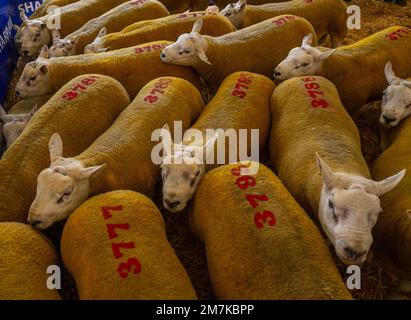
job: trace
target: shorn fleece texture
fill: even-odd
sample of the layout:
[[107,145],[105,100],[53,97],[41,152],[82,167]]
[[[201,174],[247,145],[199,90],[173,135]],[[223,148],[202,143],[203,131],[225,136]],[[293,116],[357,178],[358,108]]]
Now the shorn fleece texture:
[[73,156],[85,150],[92,142],[109,128],[117,117],[130,103],[129,97],[123,86],[114,79],[100,75],[84,75],[74,79],[62,87],[33,117],[22,134],[6,152],[0,162],[0,221],[26,221],[29,208],[35,197],[37,177],[41,171],[50,166],[50,159],[48,145],[51,136],[55,133],[60,134],[64,142],[64,151],[66,155]]
[[128,299],[149,300],[188,299],[197,299],[196,294],[189,278],[166,237],[165,226],[161,213],[151,200],[141,194],[130,191],[115,191],[92,198],[79,207],[69,218],[63,232],[61,244],[61,250],[64,263],[75,279],[80,299],[86,300],[97,299],[119,300]]
[[13,114],[19,114],[30,113],[33,107],[37,105],[38,110],[39,109],[53,96],[49,95],[45,95],[43,96],[34,97],[30,98],[21,100],[19,102],[12,106],[8,112],[8,113]]
[[9,222],[4,222],[0,224],[0,245],[0,300],[59,300],[61,299],[57,290],[50,290],[47,286],[47,281],[50,274],[47,273],[47,267],[54,265],[58,265],[58,258],[57,253],[50,241],[39,232],[27,225],[19,223]]
[[200,183],[192,206],[191,218],[193,231],[205,242],[210,279],[217,299],[241,300],[314,299],[352,299],[333,261],[328,247],[313,222],[292,197],[280,181],[268,168],[260,163],[257,175],[240,175],[241,164],[230,164],[210,171]]

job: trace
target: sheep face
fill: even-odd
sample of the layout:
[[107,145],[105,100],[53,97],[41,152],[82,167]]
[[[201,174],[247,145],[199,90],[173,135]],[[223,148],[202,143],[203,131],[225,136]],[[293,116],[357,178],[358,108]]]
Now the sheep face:
[[246,1],[244,0],[240,0],[236,3],[230,3],[219,13],[229,19],[233,25],[237,28],[240,28],[243,22],[245,16],[246,8]]
[[162,51],[161,55],[161,59],[163,62],[173,64],[185,66],[192,66],[197,64],[201,61],[211,65],[206,55],[207,46],[207,42],[205,38],[201,35],[199,33],[202,27],[203,21],[200,19],[195,22],[192,32],[188,34],[184,34],[179,37],[176,42],[168,46]]
[[388,62],[385,68],[385,73],[389,86],[384,90],[383,95],[381,107],[381,114],[380,121],[384,126],[389,127],[393,127],[398,125],[401,120],[407,117],[411,114],[411,81],[402,79],[398,77],[396,77],[393,71],[391,62]]
[[324,231],[335,248],[337,254],[341,261],[347,265],[358,264],[362,264],[365,260],[373,241],[372,230],[377,221],[380,212],[382,211],[379,197],[395,188],[405,175],[405,170],[380,182],[376,182],[362,177],[350,175],[342,173],[334,173],[322,159],[317,154],[317,164],[322,175],[323,181],[323,186],[319,208],[319,218]]
[[21,49],[21,53],[24,57],[29,58],[35,58],[40,53],[41,49],[44,45],[48,45],[51,40],[50,34],[46,24],[40,20],[28,20],[25,24],[21,29],[20,33],[20,37],[18,41]]
[[107,31],[105,27],[101,29],[98,35],[93,42],[89,44],[85,47],[84,52],[85,54],[92,53],[99,53],[107,51],[109,49],[103,47],[103,37],[106,36]]
[[39,96],[47,94],[51,89],[49,84],[48,69],[48,61],[46,60],[48,57],[48,50],[47,46],[44,46],[40,56],[36,61],[28,63],[25,67],[21,76],[16,86],[16,94],[21,98],[25,98],[35,96]]
[[327,59],[335,50],[334,49],[323,52],[318,49],[311,46],[312,40],[312,33],[303,38],[302,47],[293,48],[288,55],[276,68],[273,75],[274,78],[281,81],[289,79],[293,77],[304,76],[317,75],[321,69],[323,61]]
[[39,174],[37,182],[37,192],[36,197],[31,206],[27,220],[29,224],[38,229],[46,229],[56,222],[64,219],[88,198],[90,187],[89,178],[100,170],[103,166],[85,168],[78,160],[62,157],[62,145],[60,136],[54,134],[50,140],[49,145],[51,164],[50,168],[45,169]]

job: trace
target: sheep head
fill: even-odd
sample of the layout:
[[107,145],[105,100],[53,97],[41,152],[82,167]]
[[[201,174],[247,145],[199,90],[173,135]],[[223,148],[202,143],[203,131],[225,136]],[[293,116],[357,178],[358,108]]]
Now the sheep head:
[[163,189],[163,203],[165,208],[172,212],[178,212],[183,210],[194,195],[198,185],[205,173],[205,165],[204,160],[207,156],[206,152],[213,146],[217,139],[217,135],[209,140],[202,146],[192,145],[174,144],[171,137],[168,126],[163,127],[164,132],[162,135],[162,140],[164,156],[161,167],[162,171]]
[[107,51],[110,48],[104,48],[102,42],[102,38],[107,35],[107,31],[105,27],[103,27],[93,42],[89,44],[85,47],[84,52],[85,54],[92,53],[99,53]]
[[334,49],[328,50],[323,52],[316,48],[311,46],[312,42],[312,34],[305,36],[300,47],[293,48],[288,55],[276,68],[273,75],[276,80],[286,80],[293,77],[317,75],[321,68],[324,60],[325,60],[336,50]]
[[19,31],[19,35],[18,42],[21,53],[21,55],[27,58],[36,58],[39,53],[44,45],[48,45],[50,43],[51,39],[49,31],[46,22],[38,19],[29,20],[22,11],[21,16],[23,23]]
[[411,81],[402,79],[396,76],[392,68],[392,63],[388,62],[385,67],[385,74],[389,85],[384,91],[381,106],[381,111],[380,123],[387,127],[393,127],[398,125],[400,121],[407,117],[411,114]]
[[379,197],[395,188],[401,181],[405,174],[405,170],[383,180],[378,182],[358,176],[351,175],[344,173],[334,173],[322,158],[317,153],[317,165],[322,177],[323,185],[319,208],[319,218],[324,231],[335,248],[337,254],[341,261],[347,265],[358,264],[362,264],[365,260],[373,241],[372,230],[377,221],[379,215],[382,210]]
[[51,163],[50,167],[44,170],[39,174],[37,182],[37,193],[34,201],[31,206],[28,217],[28,223],[37,229],[46,229],[56,222],[64,219],[89,197],[90,185],[89,179],[104,167],[104,165],[85,168],[81,162],[72,158],[63,158],[63,148],[61,139],[58,134],[54,134],[49,141],[49,148]]
[[50,93],[51,87],[49,81],[48,68],[48,64],[49,50],[47,46],[44,46],[38,59],[35,61],[27,63],[19,80],[16,86],[16,93],[20,98],[24,98],[44,95]]
[[53,31],[53,44],[50,48],[49,53],[50,53],[50,57],[61,57],[76,55],[75,48],[76,43],[74,38],[74,40],[65,38],[61,40],[60,32],[56,29],[54,30]]
[[239,28],[242,26],[246,11],[246,4],[247,6],[246,0],[239,0],[238,2],[229,4],[219,13],[229,19],[233,25],[237,28]]
[[211,65],[211,64],[206,55],[207,45],[207,41],[204,36],[199,33],[201,30],[204,20],[200,19],[195,22],[191,33],[183,34],[178,38],[176,42],[168,46],[163,50],[161,54],[161,58],[163,62],[173,64],[185,66],[193,66],[197,64],[201,61]]

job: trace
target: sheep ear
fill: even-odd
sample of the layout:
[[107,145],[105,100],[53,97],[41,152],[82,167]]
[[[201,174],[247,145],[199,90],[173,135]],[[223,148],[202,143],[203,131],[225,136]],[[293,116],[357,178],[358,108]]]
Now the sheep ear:
[[60,33],[58,29],[53,29],[52,32],[53,43],[56,43],[59,39],[60,41],[61,37]]
[[23,23],[25,23],[29,20],[24,11],[20,11],[20,17]]
[[107,35],[107,31],[106,27],[103,27],[99,32],[99,33],[97,37],[97,38],[101,38]]
[[194,23],[191,33],[200,33],[201,30],[203,25],[203,20],[201,19],[199,19]]
[[169,124],[165,124],[162,129],[161,134],[161,140],[163,147],[163,155],[164,157],[171,154],[172,153],[172,149],[173,141],[171,135],[170,129],[168,125]]
[[20,27],[18,26],[19,25],[13,24],[13,28],[17,33],[20,29]]
[[410,90],[411,88],[411,81],[407,80],[404,80],[400,83],[403,85],[409,88]]
[[49,142],[49,148],[50,158],[51,164],[55,162],[57,159],[58,158],[63,156],[63,146],[61,138],[59,134],[55,133],[54,133],[50,139]]
[[326,188],[329,189],[330,189],[331,185],[334,180],[334,176],[335,176],[333,172],[329,166],[326,163],[319,155],[320,154],[316,153],[316,161],[319,172],[322,176],[323,181]]
[[308,46],[309,48],[312,44],[312,35],[311,33],[307,35],[303,38],[301,47],[306,47]]
[[390,85],[393,84],[397,83],[402,80],[401,79],[395,75],[395,74],[392,67],[392,63],[390,60],[385,66],[385,74],[387,81]]
[[210,65],[212,65],[212,64],[209,60],[205,52],[203,46],[202,48],[202,44],[196,43],[196,49],[197,55],[201,61],[202,61]]
[[49,49],[47,45],[44,45],[41,50],[40,55],[39,53],[39,58],[48,59],[49,59]]
[[48,66],[46,64],[42,64],[38,66],[40,67],[38,68],[41,73],[43,74],[47,74],[48,72]]
[[406,173],[405,169],[396,174],[378,182],[374,182],[374,186],[375,188],[374,192],[377,196],[381,196],[389,192],[395,188],[401,181],[404,177]]
[[4,118],[7,114],[5,110],[1,104],[0,107],[0,119],[4,119]]
[[329,50],[325,52],[320,53],[318,56],[319,60],[323,61],[324,60],[325,60],[334,53],[336,49],[332,49],[330,50]]
[[106,166],[105,164],[98,166],[94,166],[86,168],[81,169],[81,170],[77,177],[79,180],[83,180],[88,179],[92,176],[94,175]]
[[238,11],[239,12],[243,11],[245,9],[247,2],[246,4],[246,0],[239,0],[238,3],[240,6],[240,7]]

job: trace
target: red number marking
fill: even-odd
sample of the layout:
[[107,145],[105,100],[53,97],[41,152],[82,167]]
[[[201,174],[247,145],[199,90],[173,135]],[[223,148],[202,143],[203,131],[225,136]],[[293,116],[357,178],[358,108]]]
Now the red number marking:
[[145,52],[158,51],[158,50],[163,49],[168,45],[165,44],[153,44],[155,45],[140,47],[134,48],[134,52],[137,54],[141,54]]
[[65,92],[62,98],[69,101],[73,100],[78,96],[77,92],[71,90],[66,92]]
[[146,2],[148,0],[136,0],[129,3],[132,5],[137,6],[142,4]]
[[241,165],[237,168],[233,168],[231,171],[231,173],[235,176],[240,176],[241,174],[241,169],[244,168],[248,168],[248,167],[244,165]]
[[68,101],[71,101],[78,97],[79,92],[86,91],[88,87],[94,83],[98,77],[94,76],[91,76],[87,78],[83,78],[80,82],[73,85],[71,89],[67,91],[63,94],[62,98]]
[[287,23],[287,22],[295,19],[295,16],[287,16],[277,19],[275,19],[271,22],[277,26],[281,26]]
[[[117,270],[121,278],[125,279],[126,278],[127,278],[130,272],[133,271],[134,274],[137,274],[141,272],[141,265],[140,261],[136,258],[129,258],[126,263],[122,263],[118,266]],[[132,267],[134,267],[134,270],[132,270]]]
[[258,205],[257,200],[264,202],[264,201],[268,201],[270,199],[265,195],[260,195],[248,194],[245,196],[250,205],[255,209],[259,204]]
[[126,243],[112,243],[112,250],[115,257],[117,259],[121,258],[123,255],[121,252],[121,248],[127,249],[131,249],[135,248],[135,246],[134,242],[130,242]]
[[257,184],[256,183],[255,178],[254,178],[251,176],[241,176],[237,179],[236,183],[237,187],[243,190],[245,190],[249,188],[250,186],[253,187]]
[[253,76],[249,74],[245,74],[243,72],[237,80],[232,92],[232,96],[238,97],[241,99],[245,98],[247,95],[247,90],[250,88],[246,85],[252,83],[252,80]]
[[172,79],[166,78],[162,78],[155,84],[149,95],[147,95],[143,100],[152,104],[158,101],[159,97],[158,95],[161,95],[165,93],[165,90],[169,85],[172,81]]
[[129,230],[130,227],[128,223],[124,224],[108,224],[106,225],[108,232],[110,240],[111,239],[113,239],[117,237],[118,235],[115,229]]
[[272,227],[276,225],[276,219],[273,213],[270,211],[264,210],[266,211],[258,212],[256,213],[254,217],[255,225],[260,229],[264,228],[265,224],[267,224]]
[[123,210],[123,206],[118,206],[114,207],[103,207],[101,208],[104,219],[107,220],[111,218],[112,216],[111,212],[114,211],[121,211]]
[[410,29],[406,27],[404,27],[397,29],[397,30],[386,35],[386,36],[389,40],[394,41],[399,39],[411,33],[411,29]]
[[306,78],[302,78],[302,81],[306,83],[305,84],[304,86],[307,90],[307,95],[312,99],[311,102],[311,106],[314,108],[328,108],[329,105],[327,101],[317,97],[320,96],[324,96],[323,92],[321,91],[315,91],[315,89],[320,89],[320,85],[316,82],[314,81],[318,80],[314,77],[304,77]]
[[302,78],[302,81],[307,82],[315,81],[317,79],[313,77],[305,77],[307,78]]

